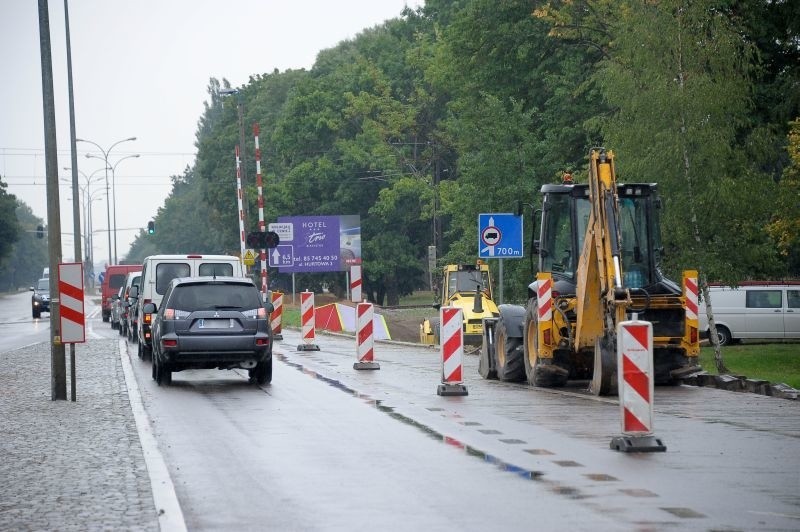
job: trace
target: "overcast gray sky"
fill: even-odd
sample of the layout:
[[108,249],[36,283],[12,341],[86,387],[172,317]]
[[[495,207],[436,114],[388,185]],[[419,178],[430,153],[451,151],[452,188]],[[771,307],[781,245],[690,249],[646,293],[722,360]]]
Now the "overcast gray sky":
[[[110,151],[109,163],[116,166],[115,193],[118,258],[123,258],[138,231],[152,219],[170,191],[170,177],[193,163],[196,126],[203,110],[209,78],[228,79],[233,87],[244,85],[250,76],[278,70],[311,68],[319,51],[353,38],[363,30],[400,15],[404,7],[420,7],[422,0],[71,0],[69,7],[77,137],[95,142],[106,150],[122,138],[137,137],[137,141],[121,142]],[[47,220],[38,3],[34,0],[1,0],[0,9],[0,173],[10,192],[26,203],[38,217]],[[59,176],[71,181],[69,143],[64,0],[50,0],[49,8],[56,114]],[[100,151],[90,144],[78,143],[78,168],[87,176],[94,175],[91,187],[95,262],[107,260],[109,248],[105,230],[108,226],[103,160],[85,158],[87,152],[100,156]],[[63,260],[73,260],[71,188],[66,182],[60,189]],[[140,153],[138,158],[121,158]]]

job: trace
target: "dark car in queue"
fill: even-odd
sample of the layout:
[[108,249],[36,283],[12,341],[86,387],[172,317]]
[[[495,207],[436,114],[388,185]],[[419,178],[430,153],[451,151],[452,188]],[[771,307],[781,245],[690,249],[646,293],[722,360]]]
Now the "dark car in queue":
[[252,280],[238,277],[192,277],[172,279],[158,309],[153,302],[145,304],[143,312],[153,314],[152,330],[152,377],[159,385],[171,383],[173,372],[189,369],[248,369],[251,383],[266,384],[272,381],[272,333],[269,320],[272,304],[263,302],[261,293]]
[[38,280],[36,286],[30,287],[30,291],[34,291],[31,298],[32,312],[32,318],[40,318],[42,312],[50,312],[50,291],[49,278],[43,278]]

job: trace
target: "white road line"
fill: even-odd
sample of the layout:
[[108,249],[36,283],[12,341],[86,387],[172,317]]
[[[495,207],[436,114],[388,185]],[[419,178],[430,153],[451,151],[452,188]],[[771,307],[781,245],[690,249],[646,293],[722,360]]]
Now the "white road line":
[[138,386],[129,358],[125,340],[119,340],[119,349],[131,406],[138,432],[150,480],[154,501],[158,515],[160,530],[180,532],[187,531],[183,514],[169,472],[151,429],[150,421],[144,408]]

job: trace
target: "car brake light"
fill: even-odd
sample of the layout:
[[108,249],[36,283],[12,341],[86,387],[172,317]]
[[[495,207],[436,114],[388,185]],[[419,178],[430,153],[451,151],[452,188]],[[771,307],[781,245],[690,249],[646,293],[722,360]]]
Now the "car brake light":
[[152,320],[152,315],[148,313],[146,314],[144,314],[143,321],[146,324],[150,324]]
[[269,339],[267,338],[257,338],[256,340],[256,344],[257,346],[261,346],[268,345],[269,343]]
[[265,318],[267,317],[266,313],[266,309],[262,307],[263,308],[258,308],[257,314],[258,318]]
[[176,347],[177,345],[177,340],[175,339],[163,339],[161,344],[165,347]]

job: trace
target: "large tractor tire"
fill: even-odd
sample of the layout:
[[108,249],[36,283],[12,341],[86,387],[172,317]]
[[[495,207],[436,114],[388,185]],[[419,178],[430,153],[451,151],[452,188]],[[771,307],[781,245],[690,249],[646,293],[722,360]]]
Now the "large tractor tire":
[[616,343],[616,337],[612,335],[604,335],[596,339],[594,351],[594,366],[590,388],[591,393],[600,396],[613,396],[618,394]]
[[495,341],[496,337],[496,323],[491,323],[484,321],[483,339],[479,356],[479,365],[478,370],[481,377],[488,380],[497,379],[497,373],[495,367],[495,362],[496,356],[495,351],[496,345]]
[[495,365],[497,378],[503,381],[516,382],[524,381],[526,377],[523,358],[524,358],[522,337],[509,337],[505,323],[502,316],[498,321],[495,331]]
[[539,356],[538,335],[538,307],[536,299],[530,299],[526,312],[524,330],[524,363],[527,380],[532,386],[541,387],[562,387],[566,385],[569,373],[568,369],[562,367],[556,364],[552,358],[544,358]]

